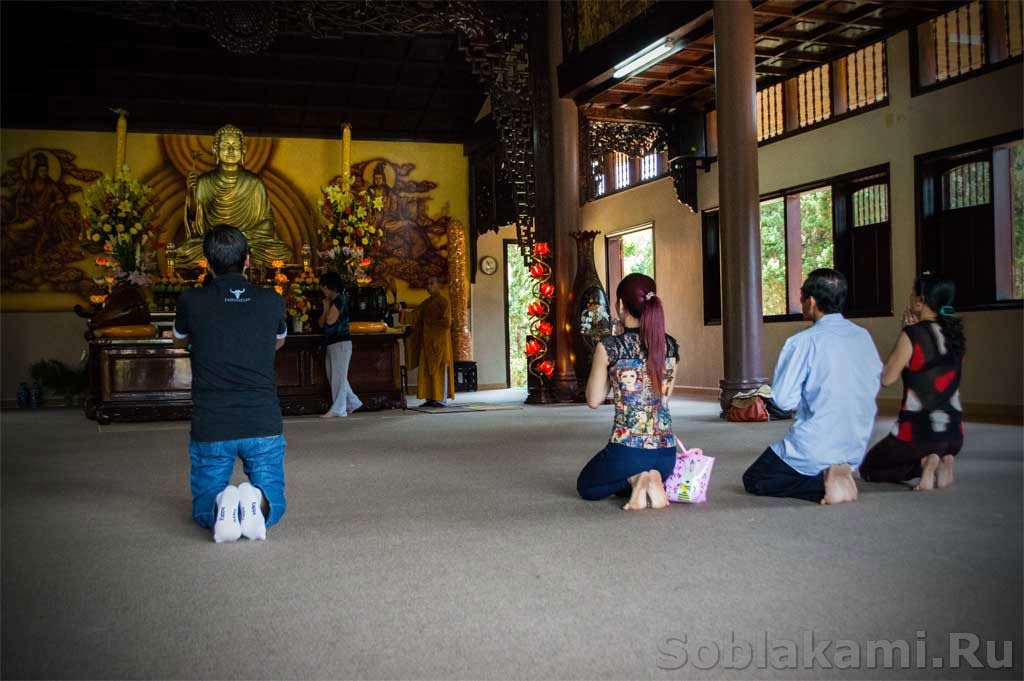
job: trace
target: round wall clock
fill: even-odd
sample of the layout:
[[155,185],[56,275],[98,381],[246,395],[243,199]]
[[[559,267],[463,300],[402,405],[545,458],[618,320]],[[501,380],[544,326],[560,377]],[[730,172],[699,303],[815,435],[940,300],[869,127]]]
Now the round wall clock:
[[497,271],[498,267],[496,259],[491,256],[484,256],[480,261],[479,267],[481,272],[487,275],[492,275]]

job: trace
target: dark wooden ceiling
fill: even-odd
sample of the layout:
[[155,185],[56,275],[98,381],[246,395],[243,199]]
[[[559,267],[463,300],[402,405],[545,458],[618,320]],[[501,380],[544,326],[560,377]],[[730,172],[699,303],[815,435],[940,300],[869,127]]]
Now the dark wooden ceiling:
[[[282,21],[268,47],[254,55],[234,54],[220,46],[198,17],[181,16],[184,3],[133,3],[127,21],[102,3],[3,2],[0,6],[2,34],[2,126],[110,131],[114,120],[111,108],[127,109],[132,131],[209,133],[229,121],[251,134],[326,137],[338,136],[340,121],[351,121],[357,138],[464,141],[485,99],[485,88],[459,49],[456,35],[433,31],[380,34],[358,33],[317,38]],[[351,10],[350,3],[333,3],[339,13]]]
[[[655,19],[637,20],[575,58],[579,64],[567,63],[560,71],[561,93],[597,110],[656,114],[683,111],[705,111],[714,108],[714,31],[711,2],[692,2],[685,15],[667,3],[658,3],[648,12]],[[952,9],[957,3],[922,0],[769,0],[755,3],[755,71],[759,88],[820,66]],[[664,36],[684,41],[685,48],[633,77],[613,80],[612,66]],[[591,66],[589,73],[580,67],[580,63],[604,61],[604,70]]]

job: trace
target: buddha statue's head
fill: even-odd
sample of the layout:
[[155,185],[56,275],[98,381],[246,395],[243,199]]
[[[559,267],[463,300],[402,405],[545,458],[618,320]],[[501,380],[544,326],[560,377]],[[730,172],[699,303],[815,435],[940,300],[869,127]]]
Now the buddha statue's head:
[[230,170],[236,168],[244,162],[246,147],[244,135],[238,127],[229,124],[223,126],[215,133],[212,146],[212,150],[220,165]]

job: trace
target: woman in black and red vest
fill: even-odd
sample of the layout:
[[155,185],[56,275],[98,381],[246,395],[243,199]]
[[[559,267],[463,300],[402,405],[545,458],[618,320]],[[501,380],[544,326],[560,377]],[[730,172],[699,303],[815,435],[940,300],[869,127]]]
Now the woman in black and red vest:
[[959,391],[962,365],[966,348],[962,321],[953,315],[954,283],[942,276],[926,273],[916,279],[909,309],[904,314],[905,327],[884,367],[881,382],[886,387],[902,377],[904,389],[900,412],[891,434],[874,446],[868,453],[859,469],[862,480],[873,482],[904,482],[920,478],[915,490],[928,490],[949,487],[954,481],[954,459],[963,445],[962,406]]

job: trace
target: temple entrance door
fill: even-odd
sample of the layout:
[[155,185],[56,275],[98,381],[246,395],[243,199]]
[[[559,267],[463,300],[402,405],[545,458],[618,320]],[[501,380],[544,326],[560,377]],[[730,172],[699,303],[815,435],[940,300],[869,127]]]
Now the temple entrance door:
[[531,297],[531,278],[516,240],[506,239],[504,243],[504,275],[507,385],[511,388],[527,388],[527,365],[525,353],[526,336],[529,332],[529,318],[526,311]]
[[654,237],[652,224],[645,224],[615,233],[606,237],[606,278],[609,303],[614,310],[615,303],[615,292],[622,279],[630,273],[638,272],[654,278]]

